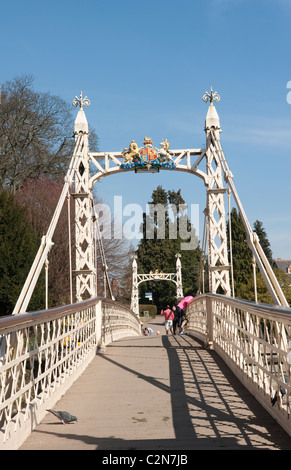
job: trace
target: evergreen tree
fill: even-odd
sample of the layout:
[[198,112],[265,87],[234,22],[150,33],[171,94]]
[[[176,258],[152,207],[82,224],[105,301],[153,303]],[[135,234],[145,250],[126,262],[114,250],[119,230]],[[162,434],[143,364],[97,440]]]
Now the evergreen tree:
[[[237,210],[234,207],[231,212],[231,228],[232,250],[233,264],[234,284],[235,296],[238,297],[245,298],[245,291],[244,287],[248,282],[249,278],[252,277],[252,254],[246,242],[247,236],[245,229]],[[229,238],[229,222],[227,225],[228,240]]]
[[275,267],[274,272],[283,291],[289,306],[291,306],[291,287],[290,278],[287,273],[286,274],[283,270],[276,268]]
[[[261,303],[273,304],[271,296],[269,293],[264,280],[260,272],[257,270],[256,278],[257,296],[258,302]],[[291,292],[290,279],[288,275],[281,270],[276,268],[274,271],[276,277],[280,285],[288,303],[291,305]],[[255,300],[254,287],[254,279],[252,275],[244,286],[241,286],[241,290],[242,298],[253,301]]]
[[[17,205],[13,196],[6,191],[0,193],[0,292],[0,315],[6,315],[11,314],[22,288],[38,248],[39,244],[38,240],[25,218],[25,211]],[[29,310],[39,309],[44,307],[44,283],[40,282],[37,286],[34,294],[29,305]]]
[[[188,218],[181,209],[181,204],[185,204],[181,194],[181,190],[176,191],[172,190],[166,191],[160,186],[152,192],[152,201],[149,203],[152,209],[161,208],[159,214],[154,210],[148,215],[144,214],[143,223],[143,237],[139,244],[137,252],[138,256],[138,269],[140,273],[148,273],[151,271],[168,272],[172,273],[176,272],[176,254],[180,253],[181,257],[183,290],[185,295],[197,291],[198,287],[198,273],[201,251],[198,246],[193,249],[185,250],[181,250],[181,243],[185,242],[180,233],[180,229],[182,222],[186,227],[189,232],[191,225]],[[139,294],[141,299],[141,303],[145,303],[144,292],[152,292],[153,296],[153,303],[157,305],[159,310],[167,304],[176,302],[176,286],[171,282],[161,281],[151,282],[141,284]]]
[[[252,253],[246,242],[247,236],[244,226],[235,208],[231,210],[232,244],[233,264],[234,278],[235,296],[245,299],[255,301],[253,270],[252,265]],[[260,244],[271,266],[273,265],[272,253],[270,244],[265,230],[261,221],[256,220],[254,224],[254,231],[258,236]],[[262,276],[257,267],[256,272],[256,278],[257,296],[258,302],[267,303],[272,303],[272,300]],[[291,297],[290,279],[284,272],[278,269],[274,269],[275,274],[279,282],[288,302],[290,303]],[[228,222],[227,229],[229,236],[229,224]]]
[[256,220],[254,224],[254,231],[258,236],[260,244],[271,266],[273,265],[273,259],[271,247],[265,230],[264,230],[262,222]]

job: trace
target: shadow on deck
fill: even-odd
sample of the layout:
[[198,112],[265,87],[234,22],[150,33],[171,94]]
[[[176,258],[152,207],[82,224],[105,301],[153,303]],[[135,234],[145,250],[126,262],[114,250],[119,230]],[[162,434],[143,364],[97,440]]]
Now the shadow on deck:
[[149,324],[155,330],[152,337],[133,337],[120,340],[108,346],[104,354],[98,354],[82,375],[54,408],[68,411],[78,416],[79,422],[65,426],[48,413],[20,449],[43,450],[47,449],[62,450],[120,450],[124,451],[147,450],[165,451],[202,450],[291,450],[291,439],[287,434],[245,388],[215,352],[206,350],[200,342],[188,335],[165,336],[161,316]]

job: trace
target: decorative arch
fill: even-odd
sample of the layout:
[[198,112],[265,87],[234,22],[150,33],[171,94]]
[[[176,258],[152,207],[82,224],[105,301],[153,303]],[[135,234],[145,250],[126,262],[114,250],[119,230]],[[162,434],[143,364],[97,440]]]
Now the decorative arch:
[[[202,249],[206,253],[206,243],[208,247],[209,291],[213,293],[222,290],[225,295],[231,296],[230,277],[232,266],[228,256],[228,244],[226,232],[226,215],[223,195],[228,191],[234,198],[247,233],[247,242],[253,254],[254,261],[260,269],[273,302],[279,305],[288,306],[286,298],[262,249],[256,234],[252,231],[233,182],[233,176],[229,168],[221,147],[220,138],[221,129],[218,115],[214,103],[220,100],[219,95],[211,89],[210,93],[206,92],[202,99],[209,105],[205,121],[206,148],[171,150],[167,141],[163,140],[158,149],[147,141],[141,151],[134,141],[122,152],[89,152],[89,129],[84,109],[90,102],[86,96],[75,97],[73,105],[79,108],[74,125],[75,148],[65,180],[63,190],[48,231],[42,238],[40,247],[17,302],[13,314],[25,312],[40,273],[47,260],[48,254],[53,243],[52,239],[56,225],[65,201],[72,190],[75,203],[76,264],[74,272],[76,276],[76,299],[79,301],[97,296],[97,275],[94,233],[98,232],[98,219],[94,209],[92,192],[95,182],[106,176],[127,171],[155,171],[166,170],[187,172],[202,179],[206,188],[205,229],[205,236]],[[139,166],[133,164],[137,153],[144,162]],[[110,285],[106,269],[105,256],[101,260],[110,290]],[[206,161],[206,172],[199,168],[203,161]],[[157,167],[149,162],[156,159],[160,162]],[[91,175],[91,166],[95,167],[95,173]],[[149,165],[146,158],[148,156]],[[231,253],[231,243],[229,248]]]
[[139,316],[139,302],[138,287],[141,283],[149,281],[170,281],[176,284],[176,297],[178,298],[183,297],[182,277],[181,268],[180,254],[176,254],[177,261],[176,262],[176,273],[151,272],[147,274],[138,274],[137,261],[137,256],[135,255],[133,256],[132,267],[132,287],[131,306],[131,310]]

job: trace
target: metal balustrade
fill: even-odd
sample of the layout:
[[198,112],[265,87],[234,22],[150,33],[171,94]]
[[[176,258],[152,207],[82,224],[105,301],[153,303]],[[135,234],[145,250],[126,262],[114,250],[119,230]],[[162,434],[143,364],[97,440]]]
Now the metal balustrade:
[[17,449],[41,420],[44,416],[47,408],[52,408],[55,404],[81,374],[96,354],[98,349],[121,337],[141,334],[141,325],[139,319],[132,311],[116,302],[105,299],[97,298],[76,304],[48,310],[5,317],[0,318],[0,449]]
[[141,334],[141,325],[140,321],[136,321],[139,317],[126,307],[121,308],[120,304],[116,304],[116,302],[111,300],[107,300],[102,306],[103,311],[102,332],[102,344],[106,345],[123,337]]
[[[141,334],[141,324],[139,319],[130,309],[110,300],[97,298],[76,304],[43,311],[0,318],[0,449],[18,449],[45,414],[47,408],[51,408],[70,387],[81,374],[94,357],[98,349],[122,337]],[[200,295],[188,306],[189,320],[187,331],[204,341],[206,346],[216,351],[254,396],[269,412],[291,436],[290,411],[290,395],[291,391],[290,374],[290,357],[291,309],[287,307],[270,306],[241,300],[215,294]]]
[[274,306],[250,302],[215,294],[200,295],[188,306],[189,322],[187,326],[188,331],[205,342],[205,345],[215,350],[254,396],[291,436],[290,409],[291,389],[290,372],[291,354],[290,350],[291,318],[291,308]]

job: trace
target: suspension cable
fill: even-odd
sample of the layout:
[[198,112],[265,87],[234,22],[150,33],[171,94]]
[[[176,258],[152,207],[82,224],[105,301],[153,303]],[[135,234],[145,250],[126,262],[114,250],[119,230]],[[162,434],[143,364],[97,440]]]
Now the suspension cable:
[[70,208],[70,192],[68,189],[67,198],[67,205],[68,225],[68,237],[69,257],[69,271],[70,291],[70,299],[71,305],[73,302],[73,291],[72,272],[72,261],[71,242],[71,226],[70,215],[71,217]]
[[204,274],[206,252],[207,234],[207,216],[205,212],[204,223],[203,234],[201,252],[201,256],[199,270],[199,291],[203,293],[204,295],[205,291]]
[[230,201],[231,197],[231,190],[228,184],[228,202],[229,222],[229,237],[230,257],[231,274],[232,292],[232,296],[235,297],[234,280],[233,263],[232,244],[232,233],[231,214],[231,205]]
[[47,257],[44,264],[45,266],[45,305],[46,311],[48,308],[48,278],[49,262],[48,257]]
[[[106,282],[110,295],[111,299],[114,299],[112,289],[110,284],[110,280],[108,274],[108,269],[107,267],[105,253],[102,241],[100,229],[98,220],[98,216],[96,213],[94,205],[93,207],[94,218],[94,222],[96,229],[96,237],[100,254],[102,267],[104,275],[104,283],[106,286]],[[96,278],[97,276],[97,271],[96,273]]]
[[215,152],[220,160],[225,177],[232,191],[233,196],[239,211],[241,219],[246,230],[248,239],[247,242],[255,257],[257,265],[264,279],[266,285],[274,303],[280,305],[289,306],[283,291],[265,254],[260,244],[256,233],[252,231],[251,227],[247,218],[233,182],[233,177],[229,169],[218,137],[217,136],[216,131],[210,131]]

